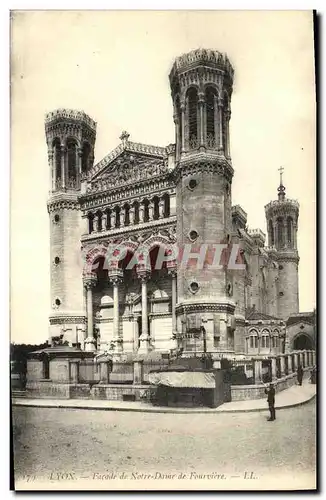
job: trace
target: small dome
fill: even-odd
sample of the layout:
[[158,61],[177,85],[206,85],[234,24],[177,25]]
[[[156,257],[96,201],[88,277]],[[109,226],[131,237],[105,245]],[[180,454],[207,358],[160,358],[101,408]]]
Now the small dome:
[[163,290],[158,289],[153,292],[153,298],[168,298],[168,294]]
[[105,305],[112,304],[113,302],[113,301],[112,297],[111,297],[107,295],[106,295],[101,298],[101,305]]

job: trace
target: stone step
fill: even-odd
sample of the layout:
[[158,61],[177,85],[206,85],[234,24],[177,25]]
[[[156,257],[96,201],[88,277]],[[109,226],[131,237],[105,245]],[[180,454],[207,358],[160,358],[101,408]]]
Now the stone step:
[[13,389],[12,392],[12,398],[26,398],[27,396],[26,391],[24,390]]

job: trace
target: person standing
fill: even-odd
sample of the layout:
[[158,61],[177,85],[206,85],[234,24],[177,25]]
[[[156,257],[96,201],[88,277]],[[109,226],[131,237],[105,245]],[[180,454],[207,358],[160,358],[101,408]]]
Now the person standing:
[[265,394],[267,394],[267,400],[269,408],[270,414],[270,418],[268,418],[268,421],[273,421],[276,419],[275,408],[275,389],[273,384],[271,383],[268,388],[265,389]]
[[302,385],[303,373],[303,369],[301,364],[300,363],[297,369],[297,377],[298,383],[301,387]]

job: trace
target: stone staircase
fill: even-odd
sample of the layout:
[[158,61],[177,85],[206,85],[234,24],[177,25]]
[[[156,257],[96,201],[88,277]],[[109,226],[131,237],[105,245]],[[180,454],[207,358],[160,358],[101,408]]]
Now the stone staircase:
[[27,395],[26,390],[16,389],[12,389],[11,396],[12,394],[12,398],[27,398]]

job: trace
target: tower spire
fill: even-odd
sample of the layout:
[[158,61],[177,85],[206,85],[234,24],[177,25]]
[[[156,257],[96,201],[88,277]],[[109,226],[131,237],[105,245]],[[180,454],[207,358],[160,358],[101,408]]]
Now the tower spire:
[[284,168],[282,165],[278,170],[280,173],[280,184],[277,190],[278,190],[278,197],[279,201],[283,201],[285,198],[285,187],[283,184],[282,175],[283,177]]

